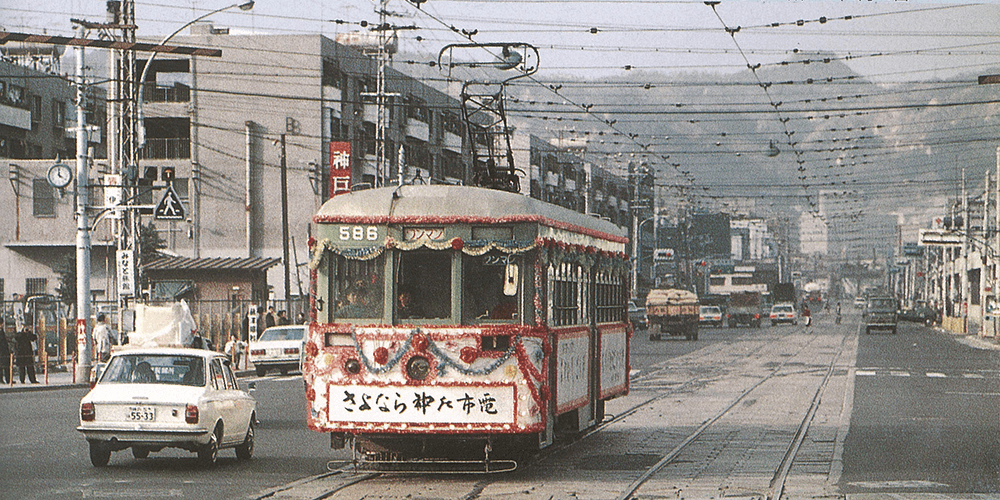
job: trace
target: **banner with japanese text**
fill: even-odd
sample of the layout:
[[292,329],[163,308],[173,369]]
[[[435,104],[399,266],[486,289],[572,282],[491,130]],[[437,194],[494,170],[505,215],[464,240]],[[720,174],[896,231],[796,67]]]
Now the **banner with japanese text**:
[[330,157],[329,161],[330,169],[330,197],[345,193],[350,192],[351,188],[351,142],[330,142]]

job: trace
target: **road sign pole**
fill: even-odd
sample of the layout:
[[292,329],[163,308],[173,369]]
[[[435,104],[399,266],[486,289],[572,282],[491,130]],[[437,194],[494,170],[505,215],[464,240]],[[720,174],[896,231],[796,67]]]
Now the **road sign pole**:
[[88,218],[86,208],[89,203],[89,182],[87,169],[88,135],[84,102],[84,47],[78,47],[76,54],[76,109],[77,113],[76,144],[77,167],[76,178],[76,216],[77,224],[76,241],[77,343],[78,347],[77,355],[79,360],[75,367],[77,379],[85,379],[89,377],[92,361],[92,341],[87,322],[90,316],[90,275],[91,269],[90,265],[91,243]]

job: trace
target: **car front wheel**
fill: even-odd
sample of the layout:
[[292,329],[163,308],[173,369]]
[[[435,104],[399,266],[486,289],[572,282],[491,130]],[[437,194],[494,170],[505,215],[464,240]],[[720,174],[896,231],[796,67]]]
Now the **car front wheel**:
[[94,441],[89,441],[89,452],[92,465],[96,467],[105,467],[109,462],[111,454],[111,449],[102,442]]
[[237,446],[235,451],[238,459],[243,460],[251,459],[254,450],[255,432],[255,423],[254,425],[255,416],[252,415],[249,424],[247,434],[243,443]]

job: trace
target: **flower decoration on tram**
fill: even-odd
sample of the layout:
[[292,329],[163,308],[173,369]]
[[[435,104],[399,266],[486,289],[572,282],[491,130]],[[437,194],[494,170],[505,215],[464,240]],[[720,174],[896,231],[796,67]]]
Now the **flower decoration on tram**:
[[319,348],[317,346],[314,342],[307,342],[305,348],[307,356],[311,358],[317,356],[319,352]]
[[388,362],[389,358],[389,351],[385,346],[379,347],[374,351],[373,356],[374,361],[380,365],[384,365]]
[[480,351],[477,347],[467,346],[461,349],[460,354],[460,358],[464,363],[468,364],[472,363],[480,357]]
[[317,241],[315,237],[310,236],[307,241],[307,248],[312,249],[315,247]]
[[544,385],[540,387],[539,392],[540,395],[542,400],[549,400],[550,396],[550,392],[548,386]]
[[457,237],[451,240],[451,247],[455,250],[462,250],[464,247],[464,241],[460,238]]
[[314,389],[310,386],[307,386],[306,392],[305,393],[307,400],[311,402],[315,401],[316,393]]
[[426,351],[429,345],[429,341],[428,337],[424,334],[417,334],[413,336],[411,344],[414,349],[421,352]]

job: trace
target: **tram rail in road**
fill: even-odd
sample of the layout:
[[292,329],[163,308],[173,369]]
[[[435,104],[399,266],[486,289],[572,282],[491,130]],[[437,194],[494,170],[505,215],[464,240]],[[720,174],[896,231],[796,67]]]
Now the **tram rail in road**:
[[[404,498],[418,491],[432,493],[437,497],[471,499],[498,498],[519,490],[528,498],[567,497],[632,499],[671,491],[690,498],[709,492],[773,499],[782,499],[797,458],[812,431],[811,425],[820,413],[824,422],[844,423],[850,420],[840,413],[850,410],[848,380],[858,337],[851,326],[805,327],[772,328],[753,335],[742,335],[671,360],[637,378],[630,395],[612,402],[607,410],[615,415],[587,433],[542,451],[512,474],[453,477],[443,482],[440,476],[353,473],[349,463],[333,472],[257,498],[358,498],[360,493],[379,491],[383,498]],[[822,450],[826,472],[806,480],[815,494],[828,494],[836,481],[835,446],[843,441],[847,428],[840,427],[832,440],[826,433],[814,440],[827,449]],[[724,475],[703,474],[692,477],[691,471],[705,471],[735,457],[745,457],[744,469],[737,463]],[[598,456],[614,456],[619,453],[610,471],[594,467]],[[742,438],[740,426],[756,427],[745,432],[759,436],[758,440]],[[809,443],[809,469],[814,468],[815,443]],[[632,448],[622,440],[645,442],[645,446]],[[770,422],[757,422],[763,414],[775,416]],[[651,423],[645,429],[636,427],[640,421]],[[620,454],[623,445],[633,453]],[[766,405],[782,405],[766,411]],[[785,445],[774,444],[779,437]]]

